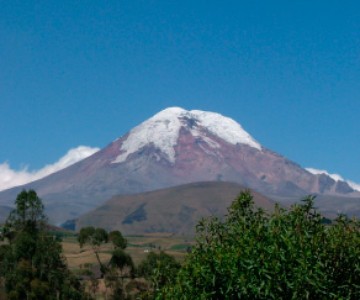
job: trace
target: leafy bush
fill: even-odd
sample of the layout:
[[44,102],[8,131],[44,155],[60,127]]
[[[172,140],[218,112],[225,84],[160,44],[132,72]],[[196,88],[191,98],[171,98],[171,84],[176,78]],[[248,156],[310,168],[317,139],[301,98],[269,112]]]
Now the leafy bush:
[[203,219],[197,224],[197,241],[179,273],[174,284],[169,284],[157,295],[157,299],[360,299],[360,223],[356,219],[351,220],[341,214],[331,225],[324,224],[323,218],[314,208],[314,197],[308,196],[301,205],[296,204],[288,211],[277,206],[273,214],[269,215],[260,209],[255,209],[251,194],[243,191],[232,204],[224,223],[215,217]]
[[152,252],[149,253],[146,258],[142,261],[138,267],[138,271],[139,275],[144,277],[152,283],[154,289],[156,290],[164,286],[165,284],[174,282],[177,273],[180,268],[180,264],[176,261],[174,257],[162,251],[159,254]]

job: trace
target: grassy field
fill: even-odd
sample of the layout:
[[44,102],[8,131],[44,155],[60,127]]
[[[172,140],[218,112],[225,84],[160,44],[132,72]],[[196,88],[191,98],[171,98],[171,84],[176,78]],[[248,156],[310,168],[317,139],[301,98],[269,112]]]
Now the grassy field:
[[[184,260],[188,248],[193,244],[193,240],[182,237],[177,237],[167,234],[151,234],[144,236],[125,236],[128,242],[128,246],[125,251],[130,254],[136,266],[143,260],[150,251],[158,252],[163,251],[173,256],[180,262]],[[71,233],[61,233],[63,252],[65,258],[69,269],[76,274],[84,274],[84,270],[89,269],[98,269],[98,263],[95,255],[91,247],[88,244],[81,248],[75,235]],[[106,264],[110,259],[113,248],[111,244],[109,243],[104,245],[100,248],[99,255],[102,262]],[[97,300],[106,299],[110,291],[106,287],[103,279],[98,279],[98,288],[95,296]],[[3,289],[0,287],[0,299],[7,299]],[[90,281],[85,281],[88,287],[90,286]]]
[[[125,236],[128,242],[128,246],[125,251],[130,254],[136,266],[144,259],[150,251],[158,252],[163,251],[173,256],[180,262],[184,260],[188,248],[193,244],[193,240],[182,237],[176,237],[171,235],[161,234],[151,234],[144,236]],[[98,266],[98,263],[95,255],[91,247],[87,245],[81,248],[75,235],[71,236],[63,236],[62,247],[63,245],[63,252],[70,270],[77,274],[84,274],[84,270],[89,269],[95,270]],[[98,279],[98,287],[94,297],[98,300],[106,299],[110,289],[106,288],[106,287],[103,279]],[[101,261],[106,264],[110,260],[112,248],[112,246],[109,242],[101,247],[99,253]],[[90,290],[90,280],[87,281],[88,291]]]
[[[127,250],[125,251],[131,255],[135,265],[138,265],[146,256],[150,251],[159,252],[160,250],[164,251],[168,254],[173,255],[178,261],[182,261],[185,257],[187,248],[191,246],[193,242],[192,240],[187,238],[161,234],[151,234],[144,236],[127,236],[128,244]],[[89,264],[97,265],[97,261],[93,251],[90,246],[86,245],[81,249],[75,236],[65,236],[62,243],[65,257],[70,270],[78,270]],[[110,259],[112,247],[110,243],[103,245],[100,249],[100,258],[104,263]]]

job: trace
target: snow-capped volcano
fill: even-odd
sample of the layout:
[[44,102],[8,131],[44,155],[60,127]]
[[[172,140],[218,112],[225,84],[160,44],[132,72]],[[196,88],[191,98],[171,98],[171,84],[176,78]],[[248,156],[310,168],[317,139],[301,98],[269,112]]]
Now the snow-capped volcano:
[[309,194],[315,194],[326,197],[326,202],[331,200],[331,204],[317,202],[320,208],[332,212],[342,211],[360,216],[360,193],[343,180],[336,180],[325,174],[313,174],[295,163],[261,145],[235,121],[218,113],[195,110],[185,110],[176,106],[159,112],[107,146],[89,157],[49,176],[23,186],[0,192],[0,205],[12,205],[17,193],[24,188],[34,188],[44,201],[50,219],[57,223],[73,218],[98,206],[113,196],[134,194],[196,182],[232,182],[261,193],[277,201],[289,202],[298,200]]
[[177,145],[181,128],[187,127],[194,137],[199,137],[211,148],[219,148],[220,145],[207,137],[207,132],[214,135],[232,145],[241,144],[246,144],[261,151],[261,145],[257,142],[235,121],[218,113],[195,110],[188,111],[178,107],[173,107],[163,110],[130,131],[130,134],[122,144],[121,149],[121,154],[112,163],[124,162],[129,155],[148,145],[152,145],[166,155],[168,160],[173,163],[175,162],[175,146]]

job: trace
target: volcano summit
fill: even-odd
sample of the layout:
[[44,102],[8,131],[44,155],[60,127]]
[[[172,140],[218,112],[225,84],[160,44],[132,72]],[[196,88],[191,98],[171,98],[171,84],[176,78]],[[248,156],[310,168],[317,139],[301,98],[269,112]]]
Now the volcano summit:
[[132,130],[122,145],[120,150],[125,151],[113,162],[120,162],[125,161],[128,155],[137,151],[142,148],[151,144],[165,154],[170,162],[175,162],[175,148],[178,143],[179,137],[182,129],[187,129],[193,137],[196,137],[201,140],[211,148],[218,148],[221,146],[207,135],[211,135],[221,139],[232,145],[241,144],[246,144],[257,149],[261,150],[261,146],[237,123],[233,120],[216,113],[210,112],[206,112],[197,110],[187,111],[181,108],[176,107],[166,109],[157,114]]
[[[321,209],[332,213],[338,211],[355,213],[360,215],[359,198],[360,193],[352,188],[344,181],[337,181],[325,174],[313,174],[290,160],[263,147],[235,121],[216,113],[196,110],[188,111],[174,106],[162,111],[140,124],[125,135],[91,156],[65,169],[24,186],[7,190],[0,193],[0,205],[11,205],[19,191],[24,188],[34,188],[43,200],[51,220],[57,223],[74,218],[100,205],[113,196],[134,194],[196,182],[213,181],[234,182],[263,194],[276,200],[286,202],[297,200],[308,194],[319,194],[330,201],[321,200]],[[331,203],[330,207],[325,205]]]

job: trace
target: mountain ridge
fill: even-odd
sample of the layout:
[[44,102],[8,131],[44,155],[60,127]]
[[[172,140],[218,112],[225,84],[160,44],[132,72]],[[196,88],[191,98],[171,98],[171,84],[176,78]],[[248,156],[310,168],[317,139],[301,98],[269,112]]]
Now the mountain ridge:
[[[195,227],[201,217],[215,216],[221,218],[227,214],[227,210],[231,203],[239,194],[245,188],[237,183],[225,182],[198,182],[132,195],[114,196],[103,204],[95,209],[81,216],[76,222],[77,229],[87,226],[99,226],[108,230],[119,230],[125,234],[129,235],[144,234],[158,232],[163,232],[184,235],[193,235],[195,232]],[[258,193],[252,192],[253,199],[256,207],[259,207],[269,212],[273,210],[275,202]]]
[[[312,174],[296,163],[262,146],[243,129],[240,124],[229,118],[211,112],[189,111],[178,108],[169,108],[148,119],[123,136],[89,157],[49,176],[23,186],[0,192],[0,205],[11,205],[21,189],[33,188],[42,197],[51,220],[57,224],[76,217],[97,207],[115,195],[126,195],[139,193],[201,181],[215,181],[234,182],[275,199],[289,199],[300,198],[308,194],[315,194],[353,198],[360,198],[360,193],[351,188],[346,182],[336,181],[325,174]],[[340,202],[335,209],[351,213],[344,203]]]

